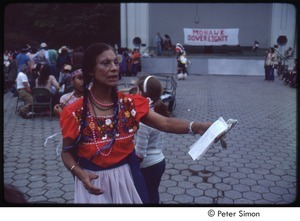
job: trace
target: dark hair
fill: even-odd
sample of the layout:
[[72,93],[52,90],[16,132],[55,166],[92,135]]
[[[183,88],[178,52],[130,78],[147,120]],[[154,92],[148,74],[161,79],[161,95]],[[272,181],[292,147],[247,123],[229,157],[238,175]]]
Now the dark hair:
[[[92,80],[92,76],[90,74],[93,72],[96,65],[96,61],[97,57],[105,51],[110,50],[114,51],[115,53],[115,49],[111,46],[107,44],[103,43],[95,43],[88,47],[84,53],[82,68],[84,84],[83,105],[83,109],[81,117],[81,127],[79,136],[76,141],[73,145],[73,147],[79,142],[86,139],[83,135],[83,130],[87,122],[86,121],[87,116],[88,112],[88,102],[89,90],[89,86]],[[115,105],[116,110],[114,114],[117,122],[118,108],[117,102],[118,102],[117,88],[115,88],[113,96],[113,98]]]
[[43,65],[41,68],[40,72],[40,76],[38,78],[38,83],[40,86],[44,86],[46,85],[50,75],[51,75],[51,69],[49,65]]
[[[166,105],[162,102],[160,97],[163,92],[163,88],[160,81],[155,77],[153,76],[150,77],[146,83],[146,85],[143,84],[148,76],[144,76],[140,78],[137,83],[137,86],[142,93],[142,96],[150,98],[153,102],[154,111],[166,117],[170,117],[170,112],[168,109],[167,105]],[[146,93],[144,90],[144,85],[146,88]]]

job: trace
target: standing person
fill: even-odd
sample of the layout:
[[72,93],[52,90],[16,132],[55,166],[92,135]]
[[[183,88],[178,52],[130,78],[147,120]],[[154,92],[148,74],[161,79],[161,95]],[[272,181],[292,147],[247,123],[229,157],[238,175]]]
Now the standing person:
[[157,56],[160,56],[162,52],[162,39],[159,32],[158,32],[156,36],[155,37],[155,41],[157,49]]
[[71,65],[71,58],[69,54],[68,49],[66,46],[62,46],[58,51],[59,53],[57,61],[57,71],[58,73],[62,70],[65,65]]
[[59,85],[62,89],[62,93],[65,93],[68,89],[70,85],[71,87],[71,78],[72,66],[67,64],[65,64],[60,72],[59,77]]
[[22,47],[19,54],[16,57],[16,62],[18,69],[19,72],[20,70],[21,65],[26,64],[29,69],[30,72],[31,70],[31,62],[30,64],[31,60],[30,58],[27,54],[27,53],[29,49],[27,46],[28,45],[26,45]]
[[274,72],[275,66],[277,59],[276,52],[275,54],[275,49],[271,47],[268,52],[267,54],[266,61],[265,66],[266,64],[267,80],[270,81],[274,81]]
[[175,48],[177,56],[177,79],[180,80],[185,80],[187,77],[187,68],[188,62],[185,51],[183,47],[180,43],[177,43]]
[[74,89],[72,92],[64,94],[60,98],[59,104],[56,104],[54,107],[54,112],[59,116],[62,111],[63,108],[68,105],[75,102],[75,101],[83,96],[83,90],[84,92],[83,83],[83,78],[82,71],[81,69],[77,69],[71,73],[71,84],[73,85]]
[[165,44],[164,45],[166,50],[171,50],[173,46],[172,43],[170,36],[167,34],[163,35],[165,36]]
[[33,59],[36,64],[40,64],[45,65],[43,64],[51,65],[49,58],[48,48],[47,44],[43,42],[43,43],[40,44],[40,49],[33,57]]
[[56,78],[57,82],[59,78],[59,72],[57,72],[56,65],[57,67],[58,51],[55,49],[48,49],[49,58],[51,70],[52,75]]
[[133,51],[131,62],[131,72],[132,76],[135,76],[133,77],[137,76],[138,70],[138,68],[140,64],[140,54],[138,49],[136,47]]
[[19,111],[19,115],[24,118],[31,118],[31,116],[30,109],[33,102],[33,98],[31,94],[31,89],[29,83],[27,74],[29,73],[29,69],[27,65],[25,64],[24,64],[20,66],[20,70],[17,76],[16,83],[16,85],[18,93],[19,98],[25,101],[25,105],[20,107]]
[[[136,134],[134,139],[135,145],[136,153],[140,160],[141,171],[144,177],[146,184],[148,192],[149,198],[149,203],[154,204],[159,204],[159,187],[163,173],[164,173],[166,164],[164,155],[162,151],[164,147],[164,141],[165,133],[154,128],[148,126],[142,123],[139,124],[139,129]],[[163,92],[162,86],[159,80],[152,76],[144,76],[139,79],[137,84],[138,92],[144,97],[148,98],[150,101],[150,109],[166,117],[170,117],[170,113],[167,106],[160,100],[160,97]]]
[[36,64],[34,60],[33,59],[33,58],[37,52],[37,50],[29,45],[29,52],[28,50],[27,54],[28,55],[30,59],[30,63],[31,75],[32,73],[35,68]]
[[11,90],[9,90],[13,93],[14,97],[17,97],[18,95],[16,87],[16,80],[18,73],[18,69],[17,65],[16,60],[12,57],[9,62],[10,62],[7,70],[8,78],[12,85],[11,86]]
[[265,53],[264,66],[264,70],[265,78],[264,79],[265,81],[268,80],[268,71],[267,62],[268,54],[270,49],[266,50]]
[[135,153],[133,140],[140,121],[149,126],[166,132],[182,134],[187,133],[192,133],[203,134],[212,123],[198,123],[183,121],[178,119],[165,117],[153,111],[149,110],[149,100],[139,95],[124,94],[117,91],[117,87],[119,76],[119,65],[116,52],[112,46],[102,43],[96,43],[86,49],[83,62],[84,92],[84,96],[73,103],[64,108],[60,117],[60,124],[62,129],[63,143],[62,160],[65,166],[75,177],[75,190],[74,203],[104,203],[108,204],[123,203],[148,203],[148,195]]

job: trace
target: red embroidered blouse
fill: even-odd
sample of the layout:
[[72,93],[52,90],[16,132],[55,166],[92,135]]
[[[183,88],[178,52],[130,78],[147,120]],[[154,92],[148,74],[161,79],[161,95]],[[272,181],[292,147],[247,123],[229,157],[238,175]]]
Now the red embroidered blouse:
[[[113,143],[111,152],[107,157],[100,154],[93,158],[92,162],[101,167],[107,167],[119,162],[134,150],[134,146],[133,139],[138,127],[140,119],[149,111],[149,101],[145,98],[139,95],[125,94],[118,92],[119,103],[118,126],[117,133],[115,137],[115,142]],[[94,156],[97,150],[97,146],[100,148],[107,144],[112,138],[113,126],[113,115],[107,116],[98,116],[97,118],[101,125],[99,126],[95,120],[93,121],[89,115],[85,126],[84,124],[83,133],[84,140],[78,145],[78,156],[84,158],[89,159]],[[80,121],[83,108],[83,98],[79,98],[77,101],[64,108],[60,116],[60,122],[63,138],[70,138],[75,140],[79,134],[80,130]],[[94,141],[93,130],[96,138],[96,144]],[[105,150],[104,153],[108,152],[110,150]]]

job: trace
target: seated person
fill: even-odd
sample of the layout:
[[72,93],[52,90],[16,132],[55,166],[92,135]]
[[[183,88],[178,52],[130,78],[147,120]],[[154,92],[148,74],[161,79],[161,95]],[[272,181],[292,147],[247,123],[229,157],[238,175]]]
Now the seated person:
[[[40,74],[36,80],[35,84],[37,88],[38,87],[47,88],[51,93],[53,95],[52,100],[53,105],[57,103],[58,103],[59,97],[58,90],[59,92],[59,85],[56,79],[52,74],[51,68],[50,65],[44,64],[46,65],[42,65],[40,70]],[[42,101],[41,99],[40,101]]]
[[26,119],[31,117],[30,108],[33,102],[33,98],[31,94],[31,89],[29,83],[27,74],[29,73],[29,69],[27,65],[25,64],[24,64],[20,66],[20,70],[17,76],[16,81],[16,86],[18,93],[19,98],[25,102],[25,105],[20,107],[19,110],[18,110],[21,117],[26,118]]
[[173,46],[172,43],[170,36],[167,34],[163,35],[165,36],[164,45],[164,49],[167,50],[171,50]]
[[253,48],[252,46],[252,51],[256,51],[257,50],[259,46],[259,42],[255,40],[254,43]]
[[36,87],[44,87],[48,89],[53,95],[58,93],[59,89],[59,85],[55,77],[52,75],[51,68],[49,65],[43,65],[40,70],[40,74],[36,80],[35,83]]
[[297,77],[298,79],[297,72],[297,63],[298,63],[297,59],[294,59],[294,64],[293,68],[290,72],[290,86],[293,87],[297,87]]

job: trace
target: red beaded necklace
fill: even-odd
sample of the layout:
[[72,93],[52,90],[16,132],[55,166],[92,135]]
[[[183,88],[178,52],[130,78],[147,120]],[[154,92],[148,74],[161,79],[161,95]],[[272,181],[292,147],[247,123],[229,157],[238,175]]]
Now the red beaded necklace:
[[99,102],[95,97],[91,89],[90,92],[92,98],[95,103],[101,106],[106,107],[111,107],[115,104],[114,103],[106,104]]
[[[89,100],[88,102],[89,109],[91,116],[91,120],[90,127],[91,125],[93,139],[97,150],[96,155],[101,154],[101,155],[106,157],[109,156],[112,150],[112,144],[114,141],[114,139],[110,142],[106,146],[101,148],[98,146],[95,132],[96,128],[96,121],[100,127],[95,111],[93,109],[92,105]],[[105,154],[103,151],[108,149],[108,150]],[[94,115],[93,113],[94,111]]]

